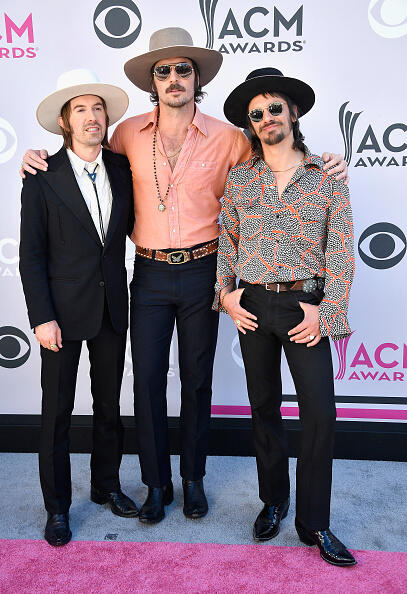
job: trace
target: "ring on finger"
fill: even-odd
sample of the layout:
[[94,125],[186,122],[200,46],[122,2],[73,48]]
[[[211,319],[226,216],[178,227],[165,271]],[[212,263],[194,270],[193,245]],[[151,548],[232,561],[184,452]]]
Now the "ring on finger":
[[237,319],[236,321],[235,319],[235,322],[236,326],[240,326],[241,325],[241,321]]
[[309,336],[309,340],[311,341],[315,339],[315,336],[310,334]]
[[57,345],[56,344],[52,344],[50,343],[49,347],[51,350],[55,350],[57,347]]

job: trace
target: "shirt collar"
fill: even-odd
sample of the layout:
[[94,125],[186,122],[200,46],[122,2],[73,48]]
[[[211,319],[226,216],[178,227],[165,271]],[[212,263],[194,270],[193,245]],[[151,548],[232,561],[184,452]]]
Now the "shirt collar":
[[[303,161],[298,168],[296,173],[303,173],[308,169],[312,167],[316,167],[322,170],[325,163],[321,157],[315,154],[310,153],[312,152],[305,145],[305,157]],[[264,160],[257,157],[254,155],[247,161],[247,167],[249,168],[255,166],[259,171],[265,167],[268,167]]]
[[[195,107],[195,114],[193,119],[191,125],[195,126],[204,136],[208,136],[204,115],[200,111],[196,105]],[[145,130],[147,127],[152,126],[153,128],[156,126],[158,111],[158,105],[153,111],[148,113],[144,115],[140,126],[139,131]]]
[[70,149],[67,149],[67,154],[74,170],[79,177],[81,176],[85,168],[91,163],[97,163],[99,166],[99,170],[103,168],[102,151],[101,149],[99,153],[95,160],[91,162],[83,160]]

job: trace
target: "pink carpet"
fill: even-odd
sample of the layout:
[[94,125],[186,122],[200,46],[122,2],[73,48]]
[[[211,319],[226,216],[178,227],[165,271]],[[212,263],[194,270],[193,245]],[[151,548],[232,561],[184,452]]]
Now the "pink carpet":
[[109,542],[93,542],[75,541],[60,549],[52,548],[42,541],[18,540],[0,540],[0,592],[10,594],[39,593],[78,594],[167,593],[181,594],[204,593],[318,593],[325,592],[347,594],[399,594],[407,592],[407,553],[398,553],[371,551],[355,551],[359,564],[351,568],[337,568],[322,562],[316,548],[251,545]]

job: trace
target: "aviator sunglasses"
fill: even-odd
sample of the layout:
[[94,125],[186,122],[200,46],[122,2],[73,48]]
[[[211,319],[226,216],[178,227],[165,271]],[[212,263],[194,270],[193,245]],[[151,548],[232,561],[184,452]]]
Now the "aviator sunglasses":
[[193,71],[193,66],[190,64],[185,62],[181,62],[176,64],[166,64],[155,67],[153,72],[156,78],[161,81],[166,80],[169,76],[173,67],[177,75],[183,78],[187,78],[191,75]]
[[283,104],[280,102],[272,102],[268,107],[264,108],[254,108],[247,114],[251,121],[255,122],[259,122],[263,119],[264,109],[267,109],[272,116],[276,116],[281,114],[283,110]]

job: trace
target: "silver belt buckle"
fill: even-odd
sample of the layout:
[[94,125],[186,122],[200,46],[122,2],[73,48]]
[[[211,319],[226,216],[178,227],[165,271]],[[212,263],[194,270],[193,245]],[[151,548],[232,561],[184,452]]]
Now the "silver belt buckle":
[[169,252],[167,255],[167,262],[170,264],[182,264],[188,261],[188,252],[184,250],[179,250],[177,251]]

